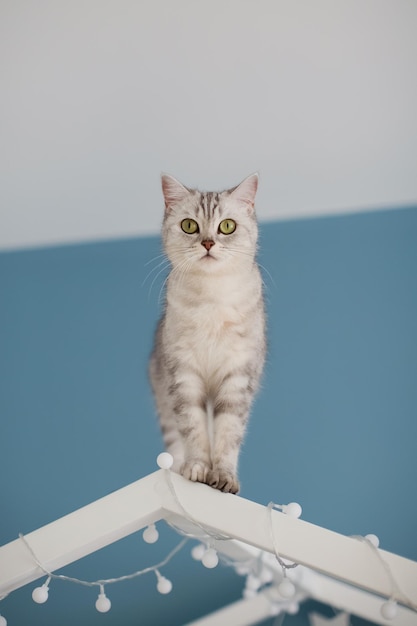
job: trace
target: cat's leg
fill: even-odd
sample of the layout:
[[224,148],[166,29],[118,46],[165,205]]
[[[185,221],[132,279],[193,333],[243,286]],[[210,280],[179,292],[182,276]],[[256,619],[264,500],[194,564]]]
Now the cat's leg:
[[155,391],[155,396],[157,408],[160,420],[160,426],[165,448],[165,450],[173,456],[174,462],[172,467],[172,471],[179,473],[184,461],[184,449],[182,439],[177,426],[177,421],[173,415],[172,400],[166,385],[162,380],[154,376],[151,380]]
[[180,469],[180,473],[189,480],[205,483],[211,466],[210,451],[210,445],[207,420],[206,399],[206,394],[202,380],[196,373],[190,370],[183,370],[180,374],[176,371],[175,381],[170,387],[173,413],[175,417],[177,429],[181,436],[184,460]]
[[170,412],[168,419],[161,419],[161,429],[166,451],[171,454],[174,460],[171,470],[179,474],[184,461],[184,448],[181,436],[177,428],[176,421]]
[[253,394],[253,387],[251,376],[244,372],[236,372],[226,376],[213,402],[213,426],[214,438],[212,454],[212,469],[209,473],[207,482],[210,486],[226,492],[237,493],[239,489],[239,483],[237,475],[238,458],[241,444],[244,436]]

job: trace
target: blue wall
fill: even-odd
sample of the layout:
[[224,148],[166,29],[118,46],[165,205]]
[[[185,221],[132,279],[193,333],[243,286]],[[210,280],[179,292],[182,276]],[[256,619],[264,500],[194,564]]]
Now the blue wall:
[[[304,519],[345,534],[377,533],[383,548],[417,560],[417,503],[415,498],[417,418],[417,208],[383,212],[261,225],[260,261],[270,273],[264,273],[269,319],[269,359],[261,392],[256,402],[241,460],[241,495],[261,503],[300,501]],[[157,237],[0,254],[0,363],[1,407],[0,472],[2,501],[0,525],[0,543],[5,543],[155,470],[155,456],[162,448],[146,374],[146,363],[159,310],[158,297],[164,277],[144,279],[157,262],[146,264],[160,253]],[[31,585],[10,595],[0,606],[10,626],[69,624],[180,625],[240,595],[242,580],[226,568],[209,571],[191,561],[188,550],[166,569],[176,586],[170,597],[157,595],[154,578],[144,578],[112,588],[113,611],[103,616],[94,611],[95,591],[53,581],[48,603],[39,607],[31,601]],[[154,564],[178,541],[169,529],[163,530],[163,542],[147,547],[135,535],[65,569],[73,575],[95,579],[119,575]],[[305,618],[287,618],[286,624],[306,623]]]

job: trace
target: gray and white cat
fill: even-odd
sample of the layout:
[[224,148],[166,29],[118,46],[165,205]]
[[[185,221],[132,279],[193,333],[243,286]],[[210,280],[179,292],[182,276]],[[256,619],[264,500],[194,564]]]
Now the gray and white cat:
[[251,404],[258,386],[265,358],[265,319],[261,276],[255,258],[257,243],[257,226],[254,208],[254,201],[259,177],[254,173],[233,189],[220,192],[203,192],[185,187],[171,176],[162,175],[162,186],[165,202],[165,212],[162,229],[164,250],[172,266],[167,282],[165,312],[158,326],[150,362],[150,375],[166,449],[174,458],[173,469],[192,481],[199,481],[226,492],[236,493],[240,489],[237,475],[238,455],[245,431]]

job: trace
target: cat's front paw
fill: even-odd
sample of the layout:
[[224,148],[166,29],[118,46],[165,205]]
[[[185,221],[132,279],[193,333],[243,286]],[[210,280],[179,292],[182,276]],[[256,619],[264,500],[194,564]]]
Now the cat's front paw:
[[209,471],[207,479],[207,484],[214,488],[215,488],[224,492],[236,494],[239,490],[240,486],[237,478],[235,474],[227,470],[220,468],[215,468]]
[[207,477],[210,470],[210,466],[202,461],[193,459],[193,460],[185,461],[181,467],[180,472],[185,479],[196,482],[207,483]]

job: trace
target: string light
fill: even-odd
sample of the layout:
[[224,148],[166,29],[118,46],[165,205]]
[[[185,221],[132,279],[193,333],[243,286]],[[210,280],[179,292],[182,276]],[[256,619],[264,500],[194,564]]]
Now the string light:
[[392,620],[393,619],[397,616],[398,610],[397,604],[395,600],[391,599],[386,602],[382,604],[380,611],[382,616],[383,617],[388,620]]
[[156,524],[150,524],[144,531],[142,536],[144,541],[149,544],[152,544],[158,541],[159,535],[158,531],[155,525]]
[[98,612],[103,613],[105,613],[109,611],[111,607],[111,602],[107,597],[104,591],[104,586],[100,584],[100,592],[96,601],[95,606]]
[[297,519],[301,516],[302,512],[302,508],[300,504],[296,502],[291,502],[286,505],[281,505],[272,503],[273,507],[274,508],[280,510],[284,513],[290,517],[292,517]]
[[[51,573],[44,567],[37,557],[24,535],[20,534],[20,538],[30,553],[35,563],[48,577],[46,581],[41,587],[37,587],[33,590],[32,595],[33,600],[38,603],[43,603],[47,601],[49,593],[49,584],[52,579],[58,579],[90,587],[99,587],[99,593],[95,605],[96,610],[102,613],[108,612],[111,607],[111,602],[105,593],[104,586],[131,579],[154,571],[158,579],[157,588],[158,592],[162,594],[168,594],[172,589],[172,582],[161,575],[159,570],[167,564],[184,546],[188,542],[188,538],[183,538],[181,542],[169,553],[165,559],[156,565],[149,567],[121,577],[91,582],[76,578]],[[7,620],[0,615],[0,626],[7,626]]]
[[395,618],[398,612],[398,608],[396,600],[397,596],[401,595],[406,600],[409,607],[415,611],[417,611],[417,606],[415,605],[401,592],[389,566],[382,557],[379,551],[379,538],[373,534],[369,534],[364,537],[360,536],[352,537],[366,543],[380,562],[385,571],[390,582],[391,590],[391,594],[387,601],[382,604],[380,610],[381,616],[388,620],[391,620]]
[[260,575],[260,580],[261,584],[268,584],[272,582],[273,580],[273,575],[271,570],[265,567],[261,570]]
[[287,613],[290,615],[294,615],[298,613],[299,609],[300,608],[298,603],[296,602],[291,602],[286,606],[285,611]]
[[261,585],[261,580],[258,578],[253,574],[249,574],[246,579],[246,589],[254,590],[258,590]]
[[205,552],[202,558],[202,563],[206,568],[210,569],[214,568],[218,565],[219,559],[217,553],[217,551],[213,548],[208,548]]
[[296,590],[295,586],[288,578],[284,577],[284,578],[278,586],[278,591],[281,596],[286,599],[291,598],[295,595]]
[[32,593],[32,597],[33,601],[39,604],[43,604],[44,603],[48,600],[49,590],[49,584],[51,580],[51,576],[49,576],[46,582],[40,587],[35,588]]
[[273,531],[272,516],[272,509],[277,508],[283,510],[289,508],[288,510],[293,514],[301,513],[301,506],[297,503],[289,503],[297,506],[283,505],[278,505],[270,502],[267,507],[267,515],[269,531],[270,536],[275,557],[277,561],[281,567],[285,577],[286,573],[286,570],[295,568],[299,564],[286,562],[280,557],[276,544],[275,536]]
[[374,534],[367,534],[365,537],[365,539],[369,542],[376,548],[380,547],[379,546],[379,538]]
[[[266,508],[273,555],[261,552],[258,557],[247,562],[227,562],[226,557],[222,556],[222,561],[234,567],[237,574],[246,576],[245,588],[242,595],[246,598],[253,598],[260,590],[270,593],[271,616],[284,612],[294,615],[299,609],[300,594],[296,598],[297,590],[296,586],[287,576],[287,570],[297,567],[296,563],[284,561],[278,553],[272,522],[272,510],[277,509],[296,520],[301,516],[302,508],[297,502],[291,502],[286,505],[280,505],[270,502]],[[161,574],[159,570],[167,564],[183,547],[190,538],[196,539],[196,535],[186,534],[173,526],[176,531],[187,536],[158,564],[121,577],[91,582],[49,572],[40,562],[24,535],[20,534],[20,538],[30,553],[35,563],[47,577],[45,584],[32,590],[32,598],[36,603],[43,604],[49,599],[49,584],[53,578],[91,587],[99,587],[99,593],[95,605],[98,612],[105,613],[111,609],[111,602],[105,592],[105,586],[140,576],[151,572],[155,573],[157,580],[156,588],[159,593],[165,595],[171,593],[173,586],[172,582]],[[202,530],[207,537],[206,543],[200,542],[191,549],[191,558],[202,562],[203,566],[209,569],[215,568],[219,562],[219,555],[213,545],[215,541],[225,541],[233,538],[220,534],[214,533],[189,515],[179,500],[172,481],[170,469],[173,464],[173,456],[163,451],[157,458],[157,464],[164,471],[171,494],[185,518]],[[387,563],[383,560],[378,550],[379,540],[376,535],[369,534],[364,537],[354,537],[365,542],[374,551],[386,571],[391,583],[392,593],[388,600],[382,604],[380,611],[383,618],[389,620],[394,619],[398,612],[397,598],[401,597],[413,611],[417,608],[400,590]],[[270,567],[264,564],[273,557],[282,566],[283,578],[277,586],[273,586],[274,576]],[[155,524],[149,524],[142,533],[144,542],[151,544],[158,540],[159,534]],[[6,618],[0,615],[0,626],[7,626]]]
[[194,546],[191,551],[191,555],[193,559],[197,561],[201,561],[203,557],[206,550],[206,546],[201,543]]
[[158,570],[154,570],[157,577],[157,588],[158,592],[164,595],[170,593],[172,589],[173,586],[171,581],[166,578],[162,576]]
[[173,459],[172,455],[166,452],[165,452],[158,454],[157,460],[157,464],[161,469],[168,470],[172,467],[174,459]]

